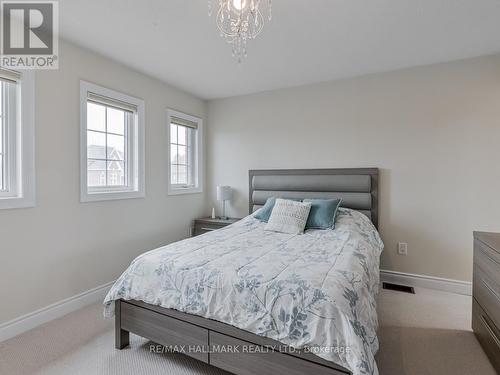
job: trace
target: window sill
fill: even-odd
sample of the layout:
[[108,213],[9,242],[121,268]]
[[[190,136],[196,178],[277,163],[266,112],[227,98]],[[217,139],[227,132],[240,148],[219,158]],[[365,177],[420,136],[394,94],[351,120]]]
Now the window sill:
[[145,198],[145,192],[141,191],[110,191],[108,192],[82,192],[80,201],[81,203],[102,201],[115,200],[130,199]]
[[188,188],[171,188],[171,186],[168,190],[168,195],[176,195],[193,194],[202,193],[203,191],[204,190],[200,187]]
[[26,208],[35,207],[35,199],[33,198],[21,197],[2,197],[4,198],[0,198],[0,210],[5,209],[9,209]]

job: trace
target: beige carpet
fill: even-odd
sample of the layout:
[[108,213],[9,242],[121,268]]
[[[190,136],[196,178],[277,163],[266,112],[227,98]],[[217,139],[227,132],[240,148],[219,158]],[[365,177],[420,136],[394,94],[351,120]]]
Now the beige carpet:
[[[102,307],[96,304],[76,312],[0,344],[0,375],[38,374],[43,375],[91,375],[96,374],[115,375],[149,375],[170,374],[175,375],[228,374],[179,354],[154,354],[149,351],[149,342],[136,336],[131,335],[131,347],[123,351],[114,350],[113,321],[102,319]],[[377,360],[381,375],[476,375],[496,375],[494,371],[470,329],[471,297],[417,288],[417,295],[386,291],[382,291],[379,298],[380,340],[381,345]]]

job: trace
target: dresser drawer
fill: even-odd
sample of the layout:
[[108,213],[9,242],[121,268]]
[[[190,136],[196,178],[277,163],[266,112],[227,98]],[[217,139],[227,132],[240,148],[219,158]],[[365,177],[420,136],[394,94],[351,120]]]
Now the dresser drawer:
[[497,284],[500,284],[500,253],[486,245],[482,242],[476,239],[474,242],[474,265],[479,266],[482,270],[488,274],[488,276],[497,282]]
[[473,299],[473,303],[472,328],[477,338],[491,362],[496,371],[500,374],[500,331],[489,318],[488,316],[475,299]]
[[210,358],[210,364],[230,372],[237,375],[302,375],[306,374],[323,375],[346,375],[346,373],[335,369],[314,363],[296,358],[293,356],[276,351],[225,335],[210,331],[210,345],[211,349]]
[[479,272],[475,270],[473,280],[473,296],[488,314],[497,326],[500,326],[500,298],[498,285],[497,285],[483,272]]
[[475,240],[474,257],[473,284],[473,296],[497,326],[500,327],[500,254],[494,251],[482,242]]
[[140,336],[147,337],[156,343],[167,347],[170,345],[175,346],[182,353],[204,362],[208,363],[208,330],[206,329],[180,320],[156,313],[147,309],[125,302],[121,304],[122,315],[121,322],[121,328],[134,333]]

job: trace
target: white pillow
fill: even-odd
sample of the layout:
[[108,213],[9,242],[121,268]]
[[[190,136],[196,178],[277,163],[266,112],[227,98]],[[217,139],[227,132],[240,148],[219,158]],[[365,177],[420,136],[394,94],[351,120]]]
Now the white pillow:
[[303,233],[309,214],[312,202],[300,202],[282,199],[276,199],[271,215],[267,224],[264,230],[293,234],[298,234]]

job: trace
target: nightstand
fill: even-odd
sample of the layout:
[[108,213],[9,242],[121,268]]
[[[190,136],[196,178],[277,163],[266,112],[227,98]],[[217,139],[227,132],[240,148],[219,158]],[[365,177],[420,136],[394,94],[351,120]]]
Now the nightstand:
[[218,218],[214,219],[210,218],[201,218],[194,220],[194,225],[193,229],[192,236],[196,236],[205,233],[215,230],[220,229],[224,227],[234,223],[241,219],[236,218],[232,218],[224,219]]

